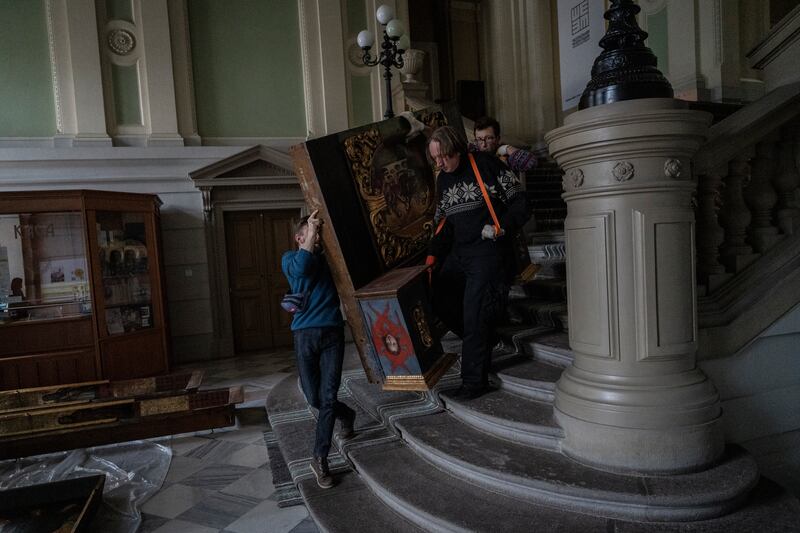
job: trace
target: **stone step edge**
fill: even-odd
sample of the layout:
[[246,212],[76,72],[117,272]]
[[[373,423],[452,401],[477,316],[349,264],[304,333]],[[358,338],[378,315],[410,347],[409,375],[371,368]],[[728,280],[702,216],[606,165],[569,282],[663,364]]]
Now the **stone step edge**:
[[555,382],[551,381],[520,378],[509,375],[501,371],[492,374],[494,378],[499,384],[501,389],[525,398],[547,403],[553,403],[555,399]]
[[492,471],[455,458],[428,445],[416,438],[404,428],[401,421],[397,427],[404,442],[421,457],[444,471],[490,490],[499,492],[524,501],[568,511],[619,519],[648,522],[682,522],[703,520],[719,517],[733,510],[747,498],[749,489],[726,500],[690,505],[665,505],[645,500],[647,496],[628,495],[626,499],[612,497],[622,494],[594,491],[605,498],[591,496],[592,489],[573,488],[569,491],[567,487],[538,480],[525,480],[519,477]]
[[517,422],[473,410],[457,401],[450,399],[446,396],[442,396],[442,401],[454,417],[475,429],[494,436],[520,444],[553,451],[560,451],[562,441],[564,434],[562,428],[544,426],[537,424],[529,424]]
[[471,530],[462,528],[429,512],[404,499],[382,485],[359,460],[357,456],[351,458],[356,470],[362,481],[371,491],[376,498],[403,518],[412,523],[427,530],[444,531],[458,533],[470,533]]

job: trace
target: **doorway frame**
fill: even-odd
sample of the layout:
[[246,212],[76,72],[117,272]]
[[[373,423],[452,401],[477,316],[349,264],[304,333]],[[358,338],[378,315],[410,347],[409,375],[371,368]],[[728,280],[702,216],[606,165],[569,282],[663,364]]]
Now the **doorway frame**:
[[191,179],[202,194],[205,236],[211,294],[214,345],[212,349],[219,359],[235,356],[231,309],[230,284],[227,262],[227,241],[225,235],[225,213],[237,211],[261,211],[298,210],[300,217],[308,213],[307,206],[290,158],[287,154],[262,146],[255,146],[190,174]]

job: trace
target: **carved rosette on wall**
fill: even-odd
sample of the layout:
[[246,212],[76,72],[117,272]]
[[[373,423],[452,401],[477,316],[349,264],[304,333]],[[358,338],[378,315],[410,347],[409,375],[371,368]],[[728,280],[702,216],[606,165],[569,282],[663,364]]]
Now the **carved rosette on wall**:
[[665,176],[671,178],[676,179],[682,176],[682,165],[681,161],[677,159],[672,158],[665,161],[664,166],[664,172]]
[[130,54],[134,49],[136,45],[136,39],[132,32],[119,28],[110,30],[107,34],[107,44],[112,52],[118,55],[124,56]]
[[619,182],[627,181],[633,178],[635,171],[633,164],[627,161],[620,161],[615,164],[612,170],[612,173],[615,179]]
[[565,179],[565,184],[568,184],[577,189],[583,185],[584,179],[584,174],[581,168],[571,168],[566,172]]

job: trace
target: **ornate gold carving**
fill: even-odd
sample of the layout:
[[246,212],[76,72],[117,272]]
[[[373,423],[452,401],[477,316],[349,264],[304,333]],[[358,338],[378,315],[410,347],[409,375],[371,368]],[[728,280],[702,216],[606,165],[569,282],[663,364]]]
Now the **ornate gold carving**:
[[412,314],[414,322],[420,336],[420,340],[426,348],[430,348],[432,346],[433,342],[429,327],[426,320],[424,310],[422,306],[422,302],[418,301],[416,306],[412,309]]
[[[431,218],[435,199],[433,183],[426,183],[424,173],[420,166],[428,166],[427,161],[423,161],[401,141],[386,143],[378,129],[367,129],[344,140],[344,147],[360,197],[367,212],[376,244],[385,267],[389,268],[426,247],[432,231]],[[426,118],[433,124],[444,119],[444,115],[436,111]]]
[[433,129],[443,126],[447,125],[448,123],[446,116],[440,111],[434,111],[430,112],[424,112],[420,115],[419,120],[424,124],[429,127]]

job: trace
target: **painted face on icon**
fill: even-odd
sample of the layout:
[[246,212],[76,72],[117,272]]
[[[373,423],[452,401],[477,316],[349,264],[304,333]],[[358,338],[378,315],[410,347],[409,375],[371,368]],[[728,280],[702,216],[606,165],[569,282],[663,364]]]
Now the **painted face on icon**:
[[429,145],[430,156],[437,168],[447,172],[453,172],[458,168],[460,161],[460,153],[448,154],[444,154],[441,149],[440,143],[436,141],[432,141]]
[[384,343],[387,349],[390,353],[395,354],[399,353],[400,349],[399,343],[397,339],[391,334],[387,334],[384,338]]

